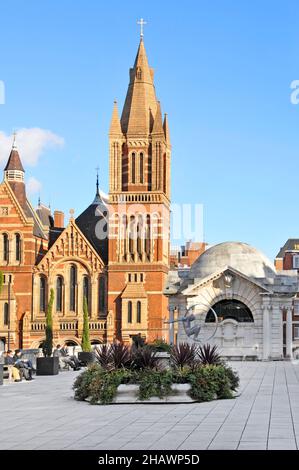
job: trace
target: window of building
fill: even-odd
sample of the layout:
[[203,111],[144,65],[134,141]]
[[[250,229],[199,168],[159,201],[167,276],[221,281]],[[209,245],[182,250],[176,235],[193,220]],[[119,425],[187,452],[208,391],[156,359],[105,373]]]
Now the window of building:
[[298,316],[299,314],[299,301],[296,301],[295,299],[294,304],[294,315]]
[[21,261],[21,239],[20,234],[17,233],[15,236],[15,257],[16,261]]
[[106,304],[106,281],[104,276],[100,276],[99,281],[99,311],[101,312],[105,312]]
[[75,311],[76,309],[76,293],[77,275],[77,271],[76,266],[72,265],[70,268],[70,309],[71,311]]
[[[233,300],[223,300],[216,303],[213,308],[217,315],[219,320],[222,321],[228,319],[233,319],[239,322],[253,322],[254,320],[251,312],[247,306],[243,303],[237,300],[231,299]],[[210,309],[206,316],[206,322],[215,322],[215,318],[213,313]]]
[[140,276],[140,282],[143,282],[143,273],[141,273]]
[[40,310],[41,312],[45,312],[46,310],[46,281],[45,277],[40,277]]
[[128,303],[128,323],[132,323],[132,303],[130,300]]
[[141,302],[139,301],[137,301],[137,323],[141,323]]
[[144,157],[143,153],[140,153],[139,159],[140,157],[139,163],[140,179],[140,183],[143,184],[144,180]]
[[294,255],[293,258],[293,269],[299,269],[299,257],[298,255]]
[[136,154],[134,153],[132,153],[131,158],[131,181],[134,185],[136,178]]
[[7,233],[3,234],[3,260],[7,262],[9,261],[9,241]]
[[8,326],[9,322],[9,306],[7,302],[4,303],[3,312],[3,322],[4,326]]
[[294,339],[299,339],[299,326],[294,326]]
[[83,281],[83,301],[84,303],[84,298],[86,298],[88,306],[89,304],[89,278],[86,276],[84,276]]
[[62,276],[58,276],[56,282],[56,311],[58,312],[62,312],[63,308],[63,280]]

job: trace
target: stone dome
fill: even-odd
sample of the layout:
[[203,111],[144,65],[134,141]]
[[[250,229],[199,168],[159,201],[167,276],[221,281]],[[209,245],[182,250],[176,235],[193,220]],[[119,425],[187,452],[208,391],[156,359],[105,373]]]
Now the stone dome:
[[200,279],[208,276],[219,270],[229,266],[251,278],[265,278],[274,277],[276,273],[273,263],[262,253],[255,248],[245,243],[237,242],[224,242],[211,247],[199,256],[192,265],[190,271],[190,277]]

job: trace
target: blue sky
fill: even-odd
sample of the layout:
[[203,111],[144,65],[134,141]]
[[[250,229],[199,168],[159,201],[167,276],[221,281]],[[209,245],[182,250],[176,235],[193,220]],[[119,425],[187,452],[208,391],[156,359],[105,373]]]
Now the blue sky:
[[[64,140],[64,145],[48,145],[36,160],[26,167],[26,179],[33,177],[42,184],[41,195],[43,201],[67,212],[74,207],[77,215],[92,201],[95,191],[95,167],[100,166],[100,184],[104,191],[108,191],[108,131],[114,98],[122,108],[128,83],[128,71],[134,60],[139,41],[138,18],[143,17],[148,23],[145,28],[145,44],[150,63],[155,69],[156,90],[164,112],[168,112],[173,149],[172,160],[172,201],[178,203],[202,203],[204,207],[204,234],[206,242],[215,243],[228,240],[245,241],[259,248],[272,258],[288,237],[299,237],[298,198],[298,143],[299,107],[290,103],[291,82],[299,78],[299,1],[247,0],[240,2],[230,0],[173,2],[169,1],[73,1],[67,0],[25,1],[16,0],[12,3],[2,1],[0,25],[0,79],[5,83],[6,95],[5,105],[0,105],[0,131],[8,136],[14,129],[38,128],[50,131]],[[33,204],[37,202],[38,193],[32,195]],[[0,159],[2,163],[8,156],[1,154]]]

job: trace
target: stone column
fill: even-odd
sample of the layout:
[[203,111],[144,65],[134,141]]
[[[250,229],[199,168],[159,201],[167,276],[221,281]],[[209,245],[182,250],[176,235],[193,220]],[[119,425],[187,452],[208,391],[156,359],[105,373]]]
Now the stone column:
[[174,312],[175,308],[174,306],[170,306],[168,307],[169,311],[169,342],[172,346],[174,343],[174,322],[173,324],[174,316]]
[[293,336],[292,317],[292,307],[287,305],[286,310],[286,355],[291,361],[293,358],[292,348],[293,344]]
[[270,355],[270,313],[271,307],[268,302],[264,300],[264,304],[265,303],[262,307],[263,315],[263,360],[268,360]]

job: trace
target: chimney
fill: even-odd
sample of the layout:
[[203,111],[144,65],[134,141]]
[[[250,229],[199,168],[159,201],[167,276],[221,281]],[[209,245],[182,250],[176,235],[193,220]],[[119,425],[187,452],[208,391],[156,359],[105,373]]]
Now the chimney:
[[57,228],[64,228],[64,213],[62,211],[56,210],[54,212],[54,227]]

